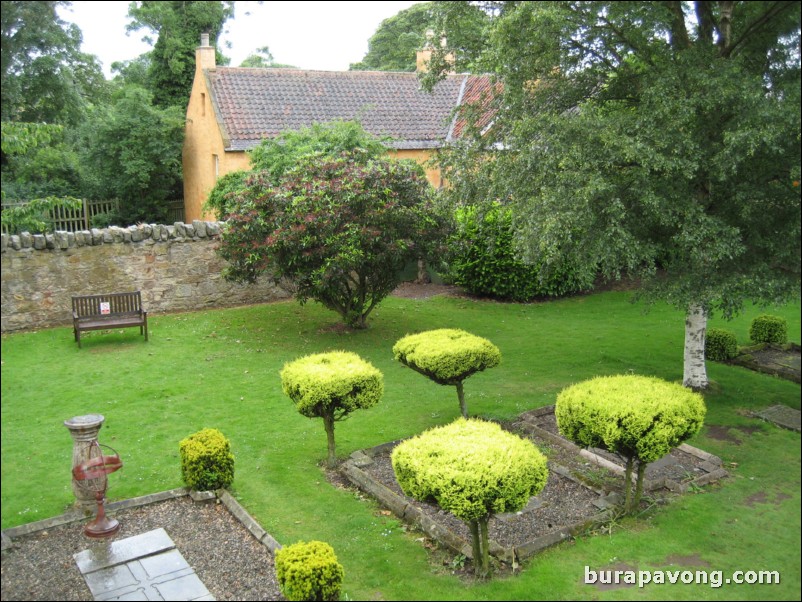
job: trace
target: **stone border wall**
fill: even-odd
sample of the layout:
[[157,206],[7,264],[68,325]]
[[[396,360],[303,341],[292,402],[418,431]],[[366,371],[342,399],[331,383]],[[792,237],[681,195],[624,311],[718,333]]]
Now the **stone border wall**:
[[191,225],[177,222],[173,225],[143,225],[86,230],[73,233],[2,235],[1,245],[2,267],[2,317],[0,328],[3,333],[71,324],[71,296],[77,295],[100,294],[141,290],[144,308],[151,314],[260,303],[290,298],[292,294],[266,277],[252,285],[227,282],[221,275],[226,262],[216,253],[220,243],[221,223],[194,221]]

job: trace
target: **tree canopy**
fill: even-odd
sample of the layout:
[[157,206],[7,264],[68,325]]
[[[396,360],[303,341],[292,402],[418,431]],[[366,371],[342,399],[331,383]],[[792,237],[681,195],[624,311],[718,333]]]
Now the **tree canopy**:
[[431,28],[432,15],[431,10],[432,2],[416,3],[392,17],[384,19],[368,43],[368,51],[361,61],[350,65],[349,70],[404,71],[416,71],[416,53],[427,43],[426,34],[427,30]]
[[102,98],[105,82],[96,57],[81,52],[82,35],[79,28],[60,19],[56,10],[71,3],[56,1],[3,1],[0,19],[2,23],[2,79],[0,83],[0,92],[2,99],[2,121],[41,122],[65,124],[74,124],[80,121],[86,97]]
[[411,162],[372,157],[362,149],[335,156],[316,154],[304,156],[274,184],[269,171],[258,172],[245,179],[243,190],[234,194],[220,252],[230,264],[225,274],[231,279],[251,282],[267,270],[275,277],[287,277],[296,285],[296,298],[303,302],[312,299],[337,312],[347,325],[357,328],[366,328],[368,314],[398,285],[401,271],[410,262],[426,256],[442,237],[443,224],[434,209],[427,183],[420,167]]
[[[201,33],[209,33],[210,44],[215,45],[226,21],[234,15],[234,1],[158,1],[146,0],[141,2],[130,2],[128,15],[131,21],[127,27],[128,31],[136,31],[143,28],[158,35],[150,56],[149,78],[155,104],[159,106],[179,106],[185,110],[189,98],[195,71],[195,50],[199,44]],[[225,64],[225,59],[218,51],[217,64]],[[147,41],[153,40],[146,36]]]
[[[800,2],[694,2],[498,2],[481,4],[490,20],[484,41],[473,48],[476,64],[497,75],[502,86],[494,101],[495,116],[490,132],[455,150],[445,161],[452,199],[461,203],[483,199],[499,200],[512,206],[519,251],[526,260],[555,269],[567,261],[614,279],[625,273],[642,279],[641,298],[671,302],[687,311],[684,384],[701,388],[707,385],[703,351],[706,317],[716,310],[729,318],[747,301],[776,304],[800,296]],[[437,3],[442,14],[466,9],[463,3]]]

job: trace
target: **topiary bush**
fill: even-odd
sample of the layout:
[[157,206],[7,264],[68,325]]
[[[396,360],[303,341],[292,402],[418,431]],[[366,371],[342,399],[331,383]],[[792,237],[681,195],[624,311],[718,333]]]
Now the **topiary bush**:
[[[559,430],[566,437],[581,446],[602,448],[626,458],[625,487],[625,508],[629,513],[638,507],[642,491],[643,476],[647,465],[666,455],[669,451],[694,435],[701,429],[706,411],[702,395],[682,386],[656,378],[632,375],[620,375],[594,378],[566,388],[558,395],[555,410]],[[637,461],[637,488],[633,499],[631,495],[632,468]]]
[[420,501],[435,499],[442,509],[467,522],[471,530],[475,571],[479,577],[488,577],[490,572],[489,554],[488,521],[493,514],[520,511],[531,498],[542,491],[548,479],[547,459],[532,443],[502,429],[498,424],[473,419],[460,418],[447,426],[431,429],[396,446],[392,454],[392,464],[398,483],[406,494]]
[[730,331],[717,328],[709,328],[706,333],[705,342],[705,358],[715,361],[727,361],[734,358],[737,354],[738,350],[736,335]]
[[751,341],[756,344],[763,343],[782,345],[786,343],[788,339],[787,321],[784,318],[776,316],[763,314],[754,318],[750,325],[749,334]]
[[202,491],[226,488],[234,481],[234,455],[230,452],[230,441],[217,429],[206,428],[180,441],[179,445],[180,461],[182,476],[187,486],[194,490]]
[[482,213],[475,207],[465,207],[457,212],[456,231],[449,240],[447,259],[449,267],[448,277],[452,282],[461,286],[471,293],[506,300],[525,302],[540,297],[559,297],[593,288],[593,277],[588,273],[583,273],[565,264],[545,278],[541,266],[523,262],[518,258],[515,248],[512,221],[512,211],[507,207],[496,204]]
[[501,351],[488,340],[458,329],[439,329],[406,336],[396,342],[393,348],[394,358],[416,371],[426,376],[438,384],[456,386],[462,416],[467,418],[468,414],[464,396],[463,381],[475,373],[498,365],[501,360]]
[[285,365],[280,374],[283,390],[295,403],[299,413],[310,418],[319,417],[323,419],[328,441],[328,452],[327,463],[330,468],[336,466],[336,455],[334,433],[334,422],[343,419],[354,410],[368,408],[377,404],[383,395],[383,377],[380,371],[354,353],[342,351],[337,351],[306,356]]
[[338,561],[333,549],[329,544],[318,541],[311,541],[307,543],[301,542],[277,550],[275,557],[276,572],[279,586],[285,598],[291,601],[334,601],[339,600],[342,582],[344,577],[344,569]]

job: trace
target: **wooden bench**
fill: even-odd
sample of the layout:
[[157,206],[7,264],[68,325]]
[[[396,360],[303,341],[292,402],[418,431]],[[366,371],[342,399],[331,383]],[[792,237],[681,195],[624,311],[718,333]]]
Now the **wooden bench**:
[[102,295],[72,296],[72,302],[74,333],[76,341],[81,348],[81,332],[85,331],[118,328],[139,327],[142,335],[148,340],[147,313],[142,307],[140,290],[135,292],[115,293]]

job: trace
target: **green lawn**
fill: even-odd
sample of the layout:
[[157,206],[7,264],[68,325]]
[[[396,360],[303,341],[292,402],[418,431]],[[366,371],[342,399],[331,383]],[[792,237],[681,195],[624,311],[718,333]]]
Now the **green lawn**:
[[[70,471],[72,441],[62,421],[77,415],[100,413],[107,417],[99,439],[119,451],[125,467],[110,477],[109,499],[122,499],[182,486],[178,457],[178,440],[204,427],[219,428],[231,441],[237,462],[232,493],[261,524],[283,544],[316,538],[331,543],[346,570],[344,592],[351,599],[489,600],[590,599],[800,599],[800,435],[744,416],[744,411],[781,403],[800,408],[800,385],[735,367],[710,363],[707,426],[690,444],[721,456],[733,476],[724,482],[614,526],[610,533],[589,535],[551,549],[525,564],[517,575],[482,584],[468,584],[430,563],[426,549],[396,520],[381,514],[373,502],[329,484],[319,464],[327,452],[322,421],[303,418],[282,393],[278,372],[286,362],[305,354],[337,349],[355,351],[385,373],[385,395],[379,405],[336,425],[338,455],[412,435],[460,416],[454,387],[440,387],[392,359],[392,344],[403,335],[420,330],[455,326],[489,339],[503,351],[502,365],[466,380],[466,398],[471,415],[508,420],[523,411],[552,403],[562,387],[596,375],[628,372],[681,380],[684,315],[668,306],[656,306],[648,313],[630,303],[628,293],[612,292],[532,305],[506,304],[440,297],[426,300],[388,298],[374,313],[369,331],[345,333],[336,327],[336,316],[312,303],[303,307],[291,302],[213,311],[151,316],[148,344],[134,328],[111,334],[89,333],[79,351],[69,327],[2,336],[2,527],[6,528],[59,514],[71,504]],[[780,585],[655,585],[603,590],[583,584],[584,570],[623,565],[643,571],[681,567],[723,572],[724,579],[736,570],[780,571]],[[763,310],[750,309],[732,323],[712,319],[711,325],[731,329],[745,345],[750,320]],[[800,342],[800,305],[769,310],[788,319],[791,340]]]

